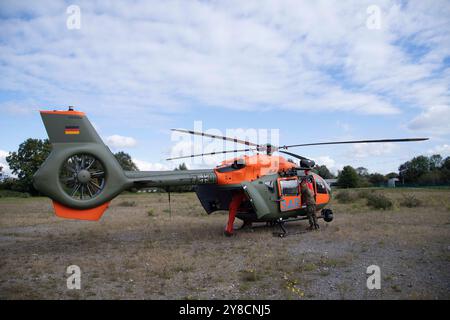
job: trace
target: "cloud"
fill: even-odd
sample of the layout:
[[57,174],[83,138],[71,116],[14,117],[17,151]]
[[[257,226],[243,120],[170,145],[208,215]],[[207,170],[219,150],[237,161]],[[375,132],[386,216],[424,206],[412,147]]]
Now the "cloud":
[[[449,80],[442,71],[442,61],[449,53],[449,35],[442,26],[448,24],[449,6],[445,1],[430,4],[418,1],[408,3],[375,1],[382,8],[382,30],[373,31],[366,28],[366,9],[373,1],[328,2],[294,1],[249,1],[203,2],[167,1],[136,1],[131,5],[119,2],[109,7],[99,2],[79,1],[82,22],[80,30],[66,30],[65,23],[67,18],[65,1],[43,6],[39,4],[2,4],[0,58],[0,91],[22,93],[40,105],[64,105],[71,103],[110,117],[127,105],[127,115],[139,122],[147,110],[157,114],[185,111],[196,106],[245,110],[279,110],[321,112],[329,111],[379,115],[399,114],[403,104],[422,107],[447,101]],[[12,98],[16,110],[28,110],[26,101]],[[418,55],[410,43],[427,48],[424,54]]]
[[438,145],[428,150],[427,153],[431,155],[438,154],[445,157],[445,156],[450,155],[450,145],[446,144],[442,144],[444,145]]
[[170,170],[169,166],[159,163],[153,163],[133,158],[133,161],[141,171],[155,171]]
[[362,143],[360,144],[356,144],[351,147],[352,151],[352,157],[361,158],[365,158],[373,156],[376,157],[389,154],[393,152],[397,147],[392,143]]
[[352,129],[350,124],[349,123],[338,120],[337,122],[336,120],[336,126],[341,129],[344,133],[349,133],[351,130]]
[[117,135],[111,135],[113,136],[108,136],[106,139],[106,144],[111,147],[116,149],[119,148],[130,148],[136,146],[137,142],[134,138]]
[[331,169],[335,169],[335,165],[336,163],[334,159],[333,159],[329,156],[319,156],[314,159],[317,164],[320,165],[324,165],[328,168]]
[[424,132],[430,134],[435,134],[439,135],[446,134],[450,133],[450,106],[446,105],[437,105],[439,106],[434,106],[425,111],[420,114],[409,123],[408,127],[412,130]]

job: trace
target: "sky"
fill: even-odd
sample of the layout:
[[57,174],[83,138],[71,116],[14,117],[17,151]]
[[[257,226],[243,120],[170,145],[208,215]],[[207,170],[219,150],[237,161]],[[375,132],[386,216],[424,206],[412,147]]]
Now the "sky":
[[[218,134],[236,134],[240,138],[283,145],[340,140],[418,137],[429,137],[427,142],[303,147],[289,150],[315,160],[336,172],[346,165],[367,167],[370,172],[388,173],[397,170],[399,165],[415,156],[438,153],[445,157],[450,155],[450,6],[449,0],[411,1],[259,1],[32,1],[0,1],[0,165],[9,173],[5,157],[27,138],[47,138],[38,110],[66,109],[70,105],[85,112],[105,142],[113,152],[122,150],[130,154],[141,170],[171,170],[182,161],[165,161],[167,157],[240,147],[172,133],[171,128],[200,129]],[[189,168],[208,168],[223,160],[224,155],[185,160]]]

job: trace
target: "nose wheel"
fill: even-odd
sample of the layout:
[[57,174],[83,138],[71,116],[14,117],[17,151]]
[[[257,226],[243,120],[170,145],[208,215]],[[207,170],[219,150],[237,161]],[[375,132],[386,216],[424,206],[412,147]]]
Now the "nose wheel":
[[333,211],[330,209],[322,209],[321,214],[322,217],[325,222],[331,222],[333,219]]

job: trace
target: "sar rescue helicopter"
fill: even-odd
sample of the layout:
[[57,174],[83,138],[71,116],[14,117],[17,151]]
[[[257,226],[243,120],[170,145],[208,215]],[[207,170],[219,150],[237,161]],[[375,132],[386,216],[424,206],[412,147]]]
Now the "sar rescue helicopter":
[[[286,233],[284,222],[306,219],[306,206],[303,202],[299,184],[305,179],[310,189],[314,192],[318,217],[329,223],[334,219],[332,209],[325,208],[331,199],[331,188],[325,180],[311,170],[316,163],[311,159],[286,151],[291,148],[320,145],[420,141],[429,139],[427,138],[387,139],[325,142],[278,146],[267,144],[263,145],[239,139],[180,129],[172,130],[189,134],[229,141],[247,146],[247,149],[233,150],[192,155],[185,157],[169,158],[169,160],[224,153],[254,151],[254,155],[246,155],[223,161],[214,169],[171,171],[124,171],[110,150],[104,143],[84,113],[70,108],[66,111],[40,111],[52,148],[52,152],[34,175],[34,187],[43,194],[52,199],[56,215],[63,218],[87,220],[99,220],[108,207],[111,200],[127,189],[143,189],[152,187],[169,188],[173,186],[193,185],[201,205],[208,214],[221,210],[230,211],[226,234],[231,234],[235,217],[242,220],[246,226],[254,222],[264,222],[270,225],[279,225],[283,232],[278,234],[283,237]],[[273,155],[274,152],[286,154],[299,160],[299,165],[278,155]]]

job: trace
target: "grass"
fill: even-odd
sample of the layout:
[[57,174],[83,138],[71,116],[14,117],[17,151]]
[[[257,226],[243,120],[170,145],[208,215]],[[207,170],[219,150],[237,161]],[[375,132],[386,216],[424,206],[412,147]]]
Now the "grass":
[[367,198],[367,206],[371,207],[375,209],[380,209],[385,210],[392,209],[393,207],[393,203],[389,198],[382,194],[374,193],[375,194],[370,194]]
[[341,267],[345,267],[351,264],[352,260],[352,256],[350,255],[345,255],[347,256],[339,257],[329,257],[323,256],[320,258],[319,265],[321,267],[334,268]]
[[[285,239],[273,238],[271,228],[256,228],[251,232],[236,231],[236,236],[230,239],[222,237],[222,231],[228,217],[220,213],[205,216],[195,194],[172,194],[172,220],[161,213],[168,205],[167,197],[156,194],[121,195],[98,222],[74,221],[60,219],[51,214],[52,204],[48,198],[10,199],[0,200],[0,236],[2,240],[2,258],[0,262],[0,298],[85,299],[94,297],[101,299],[181,299],[187,297],[200,299],[233,299],[305,299],[361,299],[368,298],[356,286],[365,286],[365,269],[369,263],[389,264],[389,276],[403,272],[406,264],[409,273],[421,277],[433,270],[433,281],[418,282],[413,288],[423,296],[448,298],[448,290],[440,284],[448,282],[448,268],[450,235],[448,231],[450,199],[448,190],[376,190],[385,195],[394,203],[394,211],[377,210],[367,207],[362,190],[351,190],[357,200],[351,203],[332,202],[330,206],[335,212],[335,220],[328,224],[321,222],[321,232],[303,233],[308,224],[302,220],[287,225],[290,235]],[[385,285],[387,289],[370,298],[403,299],[412,296],[407,277],[395,277],[391,281],[387,275]],[[82,268],[82,287],[88,283],[91,287],[72,296],[65,287],[65,268],[72,263]],[[422,205],[413,210],[399,204],[407,193],[422,201]],[[130,208],[116,205],[123,202],[135,203]],[[426,251],[426,258],[423,263],[417,260],[422,254]],[[395,284],[403,291],[397,292],[390,287]],[[77,252],[76,258],[69,252]],[[330,291],[330,283],[336,288]]]
[[30,196],[30,194],[25,192],[21,192],[9,190],[0,190],[0,198],[29,198]]
[[119,203],[118,204],[119,207],[136,207],[137,205],[138,204],[134,201],[129,201],[125,200],[127,201],[123,201]]
[[245,270],[241,270],[240,275],[241,273],[241,280],[245,282],[254,282],[260,280],[260,276],[256,271],[255,269],[247,269]]
[[370,196],[371,192],[370,190],[366,189],[361,189],[363,190],[359,190],[357,194],[359,198],[363,199],[367,199]]
[[413,194],[404,194],[403,196],[402,194],[402,199],[400,202],[400,206],[411,208],[416,207],[418,207],[422,205],[422,201],[419,199]]
[[315,263],[309,262],[302,262],[299,267],[299,271],[302,272],[308,272],[315,271],[318,267]]
[[347,204],[348,203],[354,202],[356,199],[356,197],[354,193],[350,191],[346,190],[340,190],[335,196],[339,203]]
[[397,285],[392,285],[391,288],[392,290],[398,293],[402,292],[401,288]]

